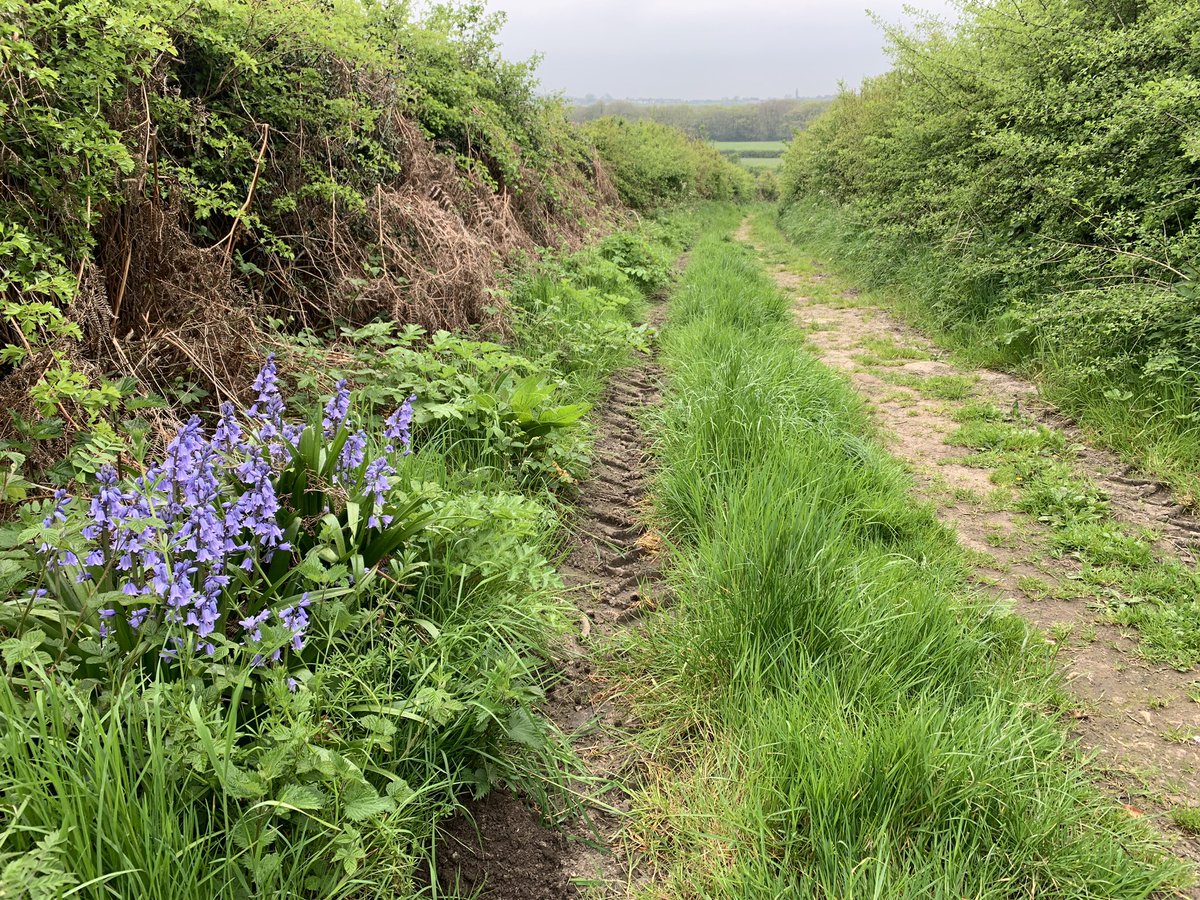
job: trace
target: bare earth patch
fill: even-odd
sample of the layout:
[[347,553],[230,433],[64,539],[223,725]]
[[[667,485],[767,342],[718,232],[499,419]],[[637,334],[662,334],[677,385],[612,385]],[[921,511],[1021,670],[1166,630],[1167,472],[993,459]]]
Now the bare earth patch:
[[[1064,434],[1074,467],[1108,496],[1114,520],[1153,532],[1156,551],[1194,564],[1200,543],[1200,523],[1175,502],[1165,487],[1136,473],[1110,453],[1087,446],[1083,435],[1062,415],[1039,398],[1036,385],[1004,373],[954,366],[930,340],[879,308],[865,304],[858,291],[837,289],[836,280],[818,268],[801,274],[767,262],[779,286],[793,298],[796,319],[814,351],[828,365],[844,373],[870,405],[892,452],[910,466],[921,494],[937,506],[939,516],[980,559],[975,576],[982,587],[1040,629],[1057,648],[1057,658],[1076,703],[1073,728],[1083,747],[1093,752],[1105,786],[1135,814],[1151,816],[1187,859],[1200,860],[1200,840],[1167,818],[1170,808],[1200,806],[1200,704],[1192,700],[1198,675],[1148,663],[1136,655],[1138,639],[1135,631],[1107,624],[1078,582],[1079,562],[1049,552],[1045,527],[1032,516],[997,501],[989,470],[968,464],[964,448],[947,444],[947,437],[960,426],[952,414],[971,400],[984,400],[1003,410],[1014,410]],[[964,388],[967,398],[946,399],[945,387]],[[749,228],[744,225],[737,237],[750,242]]]
[[[595,659],[610,651],[613,640],[638,623],[663,600],[659,560],[663,539],[642,524],[647,489],[649,439],[637,417],[639,410],[660,402],[659,370],[650,356],[641,353],[634,365],[616,374],[594,413],[595,456],[589,477],[582,483],[572,538],[560,571],[578,610],[578,627],[561,647],[562,677],[548,693],[544,712],[568,735],[586,767],[587,782],[575,787],[587,799],[584,817],[559,831],[547,825],[520,797],[498,792],[467,806],[469,816],[457,816],[445,829],[439,857],[439,878],[444,888],[456,883],[464,895],[477,890],[482,900],[561,900],[574,897],[626,897],[647,879],[624,846],[622,827],[628,808],[626,787],[638,778],[627,735],[636,725],[618,692],[596,674]],[[665,309],[661,301],[651,310],[650,323],[659,325]]]

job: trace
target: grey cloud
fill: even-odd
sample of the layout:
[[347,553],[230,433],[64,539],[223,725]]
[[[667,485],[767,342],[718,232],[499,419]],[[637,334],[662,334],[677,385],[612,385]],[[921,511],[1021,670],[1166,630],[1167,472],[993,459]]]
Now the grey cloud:
[[[655,97],[698,99],[740,96],[822,95],[832,93],[840,80],[853,83],[888,69],[881,31],[870,19],[865,5],[811,0],[509,0],[492,0],[492,6],[509,14],[503,37],[506,55],[519,59],[540,52],[544,58],[540,73],[544,89],[576,96]],[[887,21],[903,20],[903,0],[877,0],[870,7]],[[927,0],[919,5],[939,15],[948,16],[951,0]]]

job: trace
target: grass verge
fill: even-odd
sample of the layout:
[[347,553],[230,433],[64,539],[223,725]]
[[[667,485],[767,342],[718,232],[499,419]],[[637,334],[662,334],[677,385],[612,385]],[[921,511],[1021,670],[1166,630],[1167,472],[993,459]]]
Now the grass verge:
[[1147,897],[1183,878],[1183,866],[1162,855],[1145,824],[1097,794],[1053,710],[1060,697],[1043,647],[1020,620],[973,600],[967,586],[965,553],[912,496],[902,468],[872,440],[861,404],[845,383],[806,353],[783,297],[748,250],[717,231],[700,240],[672,306],[661,346],[670,384],[658,420],[657,512],[680,549],[672,574],[676,605],[653,621],[635,648],[634,690],[656,757],[678,760],[640,793],[632,838],[659,860],[674,896],[713,897]]
[[[1144,372],[1099,338],[1086,352],[1077,346],[1067,347],[1061,336],[1073,327],[1059,323],[1059,332],[1043,334],[1011,312],[981,318],[966,316],[947,296],[960,300],[952,266],[932,251],[915,248],[899,262],[880,253],[877,236],[854,223],[846,212],[814,200],[790,203],[777,217],[764,213],[756,219],[756,236],[779,255],[816,257],[871,288],[888,288],[872,296],[873,301],[908,320],[973,365],[1012,370],[1036,379],[1045,398],[1077,419],[1082,429],[1129,461],[1170,484],[1187,506],[1200,503],[1200,434],[1192,389],[1180,378],[1154,378],[1151,368]],[[1091,335],[1092,325],[1081,313],[1075,326],[1080,335]],[[1115,324],[1112,330],[1114,343],[1126,338]]]
[[219,422],[194,419],[163,453],[147,447],[139,459],[96,460],[100,476],[36,494],[0,533],[0,896],[199,900],[203,898],[392,898],[439,895],[426,873],[439,821],[455,812],[462,797],[504,787],[523,792],[552,813],[565,806],[579,765],[565,739],[538,712],[564,616],[563,586],[551,563],[559,547],[559,504],[588,463],[585,414],[610,373],[650,337],[637,323],[647,293],[666,285],[683,230],[647,224],[568,257],[543,261],[510,284],[510,344],[379,322],[357,329],[277,338],[274,358],[253,386],[259,400],[249,409],[223,408]]

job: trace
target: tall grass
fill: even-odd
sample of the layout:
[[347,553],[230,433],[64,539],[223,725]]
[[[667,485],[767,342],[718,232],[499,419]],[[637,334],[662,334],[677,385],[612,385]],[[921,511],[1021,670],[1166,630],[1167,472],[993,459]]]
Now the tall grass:
[[[5,762],[0,768],[0,793],[10,805],[0,839],[3,896],[170,897],[184,900],[254,894],[279,897],[298,896],[311,867],[305,865],[306,838],[298,835],[288,846],[286,862],[275,850],[251,842],[253,816],[239,817],[237,804],[213,802],[180,746],[172,744],[164,717],[181,713],[167,705],[142,704],[132,678],[111,696],[109,707],[101,709],[73,685],[47,678],[37,686],[33,704],[22,702],[9,682],[0,680],[0,746]],[[242,843],[235,839],[234,828],[240,820]],[[350,893],[347,885],[336,896]]]
[[670,386],[658,420],[658,510],[682,548],[673,576],[676,605],[652,625],[640,647],[643,714],[658,724],[651,738],[688,760],[643,793],[640,810],[645,840],[662,852],[680,895],[712,897],[1146,897],[1180,877],[1181,866],[1159,855],[1142,823],[1095,793],[1060,723],[1044,711],[1056,701],[1056,682],[1022,622],[969,597],[962,552],[925,507],[912,502],[905,473],[870,437],[861,406],[846,384],[806,353],[783,298],[747,250],[716,233],[700,241],[671,310],[662,348]]
[[[522,790],[550,813],[570,803],[566,782],[577,770],[573,754],[552,728],[526,712],[540,699],[549,642],[563,619],[546,559],[555,536],[551,532],[523,533],[524,583],[504,572],[455,574],[482,552],[465,536],[432,563],[406,608],[387,620],[346,629],[337,646],[313,664],[316,673],[286,713],[245,720],[211,688],[134,676],[112,686],[99,703],[87,686],[48,676],[26,685],[0,678],[0,897],[52,897],[57,885],[72,896],[206,900],[216,897],[410,897],[420,888],[416,866],[429,853],[436,823],[456,809],[457,797],[500,783]],[[280,777],[300,791],[312,781],[310,745],[319,747],[326,764],[360,769],[378,783],[398,784],[393,807],[348,823],[330,799],[319,807],[287,789],[266,796],[261,783]],[[504,526],[477,539],[493,543],[496,566],[508,566]],[[394,721],[384,732],[364,734],[363,720],[387,715]]]
[[[6,547],[0,622],[0,897],[169,898],[394,898],[439,895],[428,874],[436,849],[438,823],[461,808],[464,798],[507,788],[531,800],[548,816],[569,814],[578,802],[580,764],[564,735],[540,711],[568,606],[553,563],[563,539],[554,485],[571,479],[563,467],[586,465],[587,431],[579,420],[612,371],[649,338],[635,323],[648,294],[668,281],[687,229],[645,226],[636,234],[617,233],[587,252],[541,262],[512,283],[510,347],[440,333],[422,347],[382,324],[340,333],[333,347],[311,334],[283,350],[308,364],[290,367],[304,381],[288,399],[303,421],[334,417],[322,394],[330,378],[346,377],[354,387],[341,418],[361,426],[372,458],[387,437],[386,417],[411,392],[421,400],[412,455],[393,454],[396,476],[381,487],[400,526],[408,498],[419,491],[429,515],[376,565],[364,548],[324,551],[345,537],[336,500],[326,507],[318,551],[289,554],[291,574],[317,583],[299,657],[279,666],[247,653],[249,605],[285,592],[264,576],[225,598],[237,625],[214,630],[214,651],[158,666],[156,646],[126,655],[91,624],[64,664],[55,637],[21,625],[45,557],[24,554],[32,581],[13,588],[13,544],[37,544],[52,504],[36,501],[0,531]],[[85,494],[61,516],[81,528],[95,517]],[[37,611],[49,619],[55,597],[48,594]],[[355,481],[345,480],[338,489],[357,500]],[[367,504],[345,502],[347,521]],[[166,634],[143,626],[143,642]],[[372,526],[348,532],[353,536],[382,531]]]
[[[1120,317],[1099,304],[1099,294],[1077,304],[1066,325],[1044,310],[1054,328],[1026,323],[1029,311],[1005,300],[998,280],[964,279],[962,266],[935,247],[912,245],[901,251],[865,225],[855,221],[849,210],[809,197],[787,204],[776,225],[759,216],[755,234],[786,253],[785,236],[807,254],[821,259],[870,288],[882,288],[879,301],[964,356],[972,364],[1016,371],[1036,379],[1044,397],[1076,418],[1096,439],[1170,484],[1189,506],[1200,500],[1200,434],[1192,382],[1171,372],[1152,380],[1131,359],[1126,323],[1114,324],[1107,336],[1088,338],[1096,329],[1089,315]],[[1072,290],[1040,294],[1033,306],[1071,305]],[[1113,295],[1137,320],[1138,297]],[[1162,336],[1149,326],[1136,342],[1148,346]],[[1162,316],[1161,333],[1174,326],[1164,312],[1146,316],[1152,324],[1155,315]],[[1073,341],[1063,341],[1063,331],[1073,331]]]

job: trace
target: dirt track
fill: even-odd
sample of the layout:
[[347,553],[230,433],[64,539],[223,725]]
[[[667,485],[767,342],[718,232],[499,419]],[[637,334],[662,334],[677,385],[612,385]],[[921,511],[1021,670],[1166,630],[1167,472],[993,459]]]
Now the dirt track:
[[[1108,788],[1135,815],[1151,815],[1187,858],[1200,862],[1200,839],[1173,825],[1164,814],[1174,805],[1200,806],[1200,704],[1189,699],[1197,675],[1147,663],[1136,655],[1137,633],[1105,623],[1101,610],[1077,589],[1079,562],[1049,553],[1044,526],[1032,516],[996,502],[989,470],[968,464],[963,448],[945,442],[959,424],[951,414],[965,402],[932,398],[920,390],[921,381],[938,376],[960,376],[975,381],[971,395],[1004,410],[1011,409],[1064,433],[1077,471],[1098,486],[1109,500],[1113,519],[1154,533],[1156,550],[1195,563],[1200,523],[1173,501],[1166,487],[1140,475],[1109,453],[1090,447],[1067,419],[1039,398],[1036,385],[1004,373],[956,366],[930,340],[878,307],[865,305],[856,290],[840,285],[816,263],[802,273],[765,259],[778,284],[793,300],[796,319],[821,361],[844,374],[871,407],[892,453],[910,466],[922,496],[937,507],[939,517],[979,559],[975,576],[981,587],[1045,632],[1077,703],[1071,714],[1082,746],[1095,753],[1097,767]],[[890,363],[887,369],[872,361],[865,347],[882,342],[913,349],[922,358]],[[750,243],[748,222],[736,236]],[[1029,590],[1032,583],[1049,589]]]
[[[577,789],[588,797],[585,816],[562,832],[547,828],[520,798],[499,791],[468,807],[475,822],[460,815],[445,828],[440,881],[447,888],[457,879],[461,890],[481,889],[484,900],[561,900],[572,897],[625,896],[630,883],[637,880],[636,869],[621,844],[621,818],[627,807],[623,786],[636,776],[625,736],[631,724],[629,712],[595,672],[594,659],[612,651],[613,641],[661,602],[659,559],[661,539],[643,526],[641,512],[647,492],[649,438],[638,419],[639,411],[660,402],[659,370],[650,356],[640,353],[632,366],[616,373],[592,416],[595,433],[594,462],[588,478],[579,487],[580,498],[566,560],[559,568],[578,611],[578,626],[562,647],[562,678],[547,695],[545,712],[571,739],[586,768],[588,780]],[[654,303],[648,320],[657,326],[662,320],[665,303]]]

